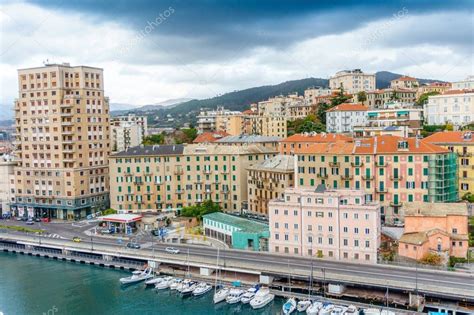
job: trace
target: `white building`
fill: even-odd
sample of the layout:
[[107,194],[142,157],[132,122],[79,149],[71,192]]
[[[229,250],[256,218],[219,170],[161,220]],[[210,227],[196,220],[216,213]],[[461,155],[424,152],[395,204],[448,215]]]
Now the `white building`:
[[341,85],[345,91],[351,94],[355,94],[361,91],[368,91],[375,90],[376,86],[376,79],[375,74],[371,74],[363,73],[361,69],[355,69],[351,70],[345,70],[337,72],[334,76],[331,77],[329,81],[331,89],[336,90],[341,88]]
[[454,82],[452,84],[451,90],[474,90],[474,75],[470,75],[472,76],[468,76],[465,80]]
[[424,116],[428,125],[440,125],[448,123],[451,123],[456,126],[461,126],[474,122],[474,91],[464,90],[466,91],[452,90],[440,95],[430,96],[427,103],[424,108]]
[[367,121],[367,113],[368,107],[361,104],[344,103],[329,109],[326,113],[326,128],[327,132],[336,133],[353,133],[353,127],[356,126],[366,125]]
[[304,91],[304,97],[306,101],[312,104],[317,104],[317,98],[321,97],[322,96],[328,96],[332,94],[332,90],[329,88],[316,87],[312,87],[307,89]]
[[111,127],[112,151],[122,151],[132,147],[140,145],[143,141],[143,138],[148,135],[147,124],[147,116],[137,116],[133,114],[129,114],[128,116],[123,116],[113,117],[111,120]]
[[3,155],[0,159],[0,215],[10,212],[10,203],[14,201],[14,168],[17,164],[13,157],[8,155]]

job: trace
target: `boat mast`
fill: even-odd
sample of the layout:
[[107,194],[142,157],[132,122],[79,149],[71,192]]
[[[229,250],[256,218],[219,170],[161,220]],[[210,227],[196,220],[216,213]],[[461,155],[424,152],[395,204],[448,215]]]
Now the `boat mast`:
[[215,293],[214,291],[215,295],[217,291],[217,284],[219,269],[219,247],[217,250],[216,270],[215,271]]
[[190,269],[189,254],[189,249],[188,247],[187,254],[187,275],[189,278],[190,274]]

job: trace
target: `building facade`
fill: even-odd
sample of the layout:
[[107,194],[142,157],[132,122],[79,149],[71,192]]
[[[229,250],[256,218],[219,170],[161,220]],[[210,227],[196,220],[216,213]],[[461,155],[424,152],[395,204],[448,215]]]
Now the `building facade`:
[[14,193],[15,189],[14,172],[14,168],[17,164],[13,156],[7,155],[3,155],[0,159],[0,216],[10,214],[10,203],[15,201]]
[[392,80],[391,79],[390,87],[393,89],[401,88],[402,89],[415,89],[419,87],[419,83],[417,79],[412,77],[406,76],[402,76],[396,79]]
[[384,108],[387,103],[394,103],[394,102],[408,105],[409,106],[413,105],[417,99],[417,90],[415,89],[393,88],[388,89],[383,89],[375,90],[367,92],[367,100],[363,103],[373,109],[374,108]]
[[248,210],[250,213],[268,216],[268,203],[271,199],[278,198],[283,198],[285,189],[289,188],[294,186],[294,174],[295,166],[294,157],[290,155],[278,155],[270,159],[265,160],[248,168]]
[[130,114],[126,116],[119,116],[111,118],[111,139],[112,151],[122,151],[126,149],[131,147],[140,145],[143,141],[144,137],[146,137],[148,133],[147,128],[147,116],[137,116],[133,114]]
[[377,263],[377,253],[380,243],[380,206],[376,203],[366,201],[364,192],[355,190],[326,190],[322,185],[316,189],[292,188],[286,190],[283,198],[270,201],[269,206],[269,213],[270,238],[269,247],[271,252],[295,255],[316,257],[365,263]]
[[137,147],[114,154],[110,158],[111,186],[111,208],[131,212],[138,212],[175,210],[183,207],[197,204],[209,199],[219,203],[224,211],[241,211],[247,209],[247,182],[246,169],[250,166],[274,155],[277,151],[255,145],[243,146],[226,146],[211,144],[195,144],[191,145],[162,145]]
[[336,189],[342,188],[365,191],[367,200],[371,200],[379,202],[381,206],[381,219],[387,224],[394,224],[403,221],[402,204],[414,202],[458,202],[457,156],[448,150],[425,141],[412,138],[403,138],[392,136],[381,136],[347,142],[341,141],[333,143],[317,143],[294,151],[297,156],[297,177],[294,182],[301,187],[316,187],[321,184]]
[[454,90],[474,90],[474,75],[470,75],[472,76],[469,76],[465,79],[460,81],[452,82],[451,85],[451,89]]
[[341,88],[341,87],[347,92],[351,94],[356,94],[362,91],[370,91],[375,90],[376,86],[376,79],[375,74],[369,74],[365,73],[360,69],[354,69],[352,70],[346,70],[340,71],[330,78],[329,83],[331,90],[337,90]]
[[324,96],[328,96],[332,95],[332,89],[328,88],[318,87],[311,87],[313,88],[309,88],[304,91],[304,97],[307,102],[311,104],[318,104],[319,98],[319,97]]
[[236,146],[240,146],[257,145],[275,150],[278,150],[279,142],[282,138],[274,136],[270,136],[252,135],[243,134],[236,136],[227,136],[219,139],[215,141],[215,144],[221,145]]
[[331,133],[352,133],[354,126],[366,125],[367,120],[367,112],[368,108],[364,105],[360,104],[343,103],[332,108],[326,111],[326,130]]
[[295,134],[287,138],[283,139],[280,143],[279,150],[280,154],[289,155],[293,155],[297,152],[303,148],[306,148],[315,143],[328,143],[340,141],[347,141],[351,142],[354,140],[350,137],[342,134],[322,133],[311,132],[307,133]]
[[399,255],[405,257],[417,260],[421,260],[426,257],[429,253],[434,253],[442,257],[445,262],[450,256],[465,258],[467,257],[469,239],[468,234],[468,213],[466,203],[448,204],[439,204],[413,203],[407,205],[405,211],[405,224],[404,233],[399,241]]
[[461,131],[446,131],[444,132],[439,132],[425,138],[425,141],[438,145],[447,149],[456,154],[458,158],[458,172],[459,190],[460,198],[467,193],[474,193],[474,132],[468,131],[463,132]]
[[267,224],[262,223],[239,217],[219,212],[203,215],[203,224],[204,234],[208,237],[220,240],[229,246],[234,249],[257,251],[268,251],[269,228]]
[[[217,130],[217,123],[220,123],[222,125],[223,120],[224,117],[236,115],[241,115],[241,112],[237,111],[231,111],[226,109],[222,107],[219,107],[215,110],[201,110],[200,114],[197,117],[197,127],[198,133],[208,132],[212,132]],[[225,131],[224,129],[219,131]]]
[[76,219],[109,206],[109,189],[108,158],[111,149],[110,140],[109,101],[104,95],[103,69],[81,66],[72,67],[68,64],[48,64],[43,67],[18,70],[19,98],[15,101],[16,153],[19,159],[15,172],[15,201],[12,205],[12,210],[17,214],[23,213],[28,216],[46,217],[62,219]]
[[465,91],[457,90],[451,90],[439,95],[429,96],[428,101],[424,108],[425,113],[424,114],[427,125],[440,125],[450,123],[456,126],[462,126],[474,122],[474,91],[464,90]]

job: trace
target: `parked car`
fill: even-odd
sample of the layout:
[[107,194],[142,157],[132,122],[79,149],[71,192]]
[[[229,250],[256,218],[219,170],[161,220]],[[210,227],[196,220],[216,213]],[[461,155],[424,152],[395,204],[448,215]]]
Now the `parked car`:
[[42,218],[41,221],[45,223],[49,223],[51,220],[48,218]]
[[74,240],[72,241],[78,243],[82,241],[82,239],[81,238],[76,236],[75,238],[74,236],[72,240]]
[[126,246],[126,247],[134,249],[139,249],[141,248],[140,244],[132,242],[128,242]]
[[41,222],[41,218],[37,217],[35,217],[34,220],[36,222]]
[[101,230],[100,233],[105,234],[112,234],[115,232],[111,229],[103,229],[105,230]]
[[33,225],[34,223],[33,219],[28,219],[26,222],[27,225]]
[[167,253],[178,254],[180,252],[179,249],[172,247],[166,247],[165,250]]
[[21,217],[21,221],[24,221],[25,222],[29,220],[28,217],[24,216],[25,217]]

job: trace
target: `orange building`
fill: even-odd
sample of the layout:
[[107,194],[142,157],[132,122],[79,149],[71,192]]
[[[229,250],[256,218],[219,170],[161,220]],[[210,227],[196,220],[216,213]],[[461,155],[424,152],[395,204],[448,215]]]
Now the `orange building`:
[[332,143],[338,141],[343,141],[352,142],[353,139],[350,137],[342,134],[322,133],[304,133],[293,135],[281,141],[279,150],[281,154],[289,155],[293,155],[301,150],[301,149],[306,148],[315,143]]
[[408,203],[405,207],[405,230],[403,235],[399,241],[399,255],[405,257],[417,260],[421,259],[430,253],[435,253],[445,258],[450,256],[461,257],[466,257],[468,249],[468,216],[467,205],[464,203]]

